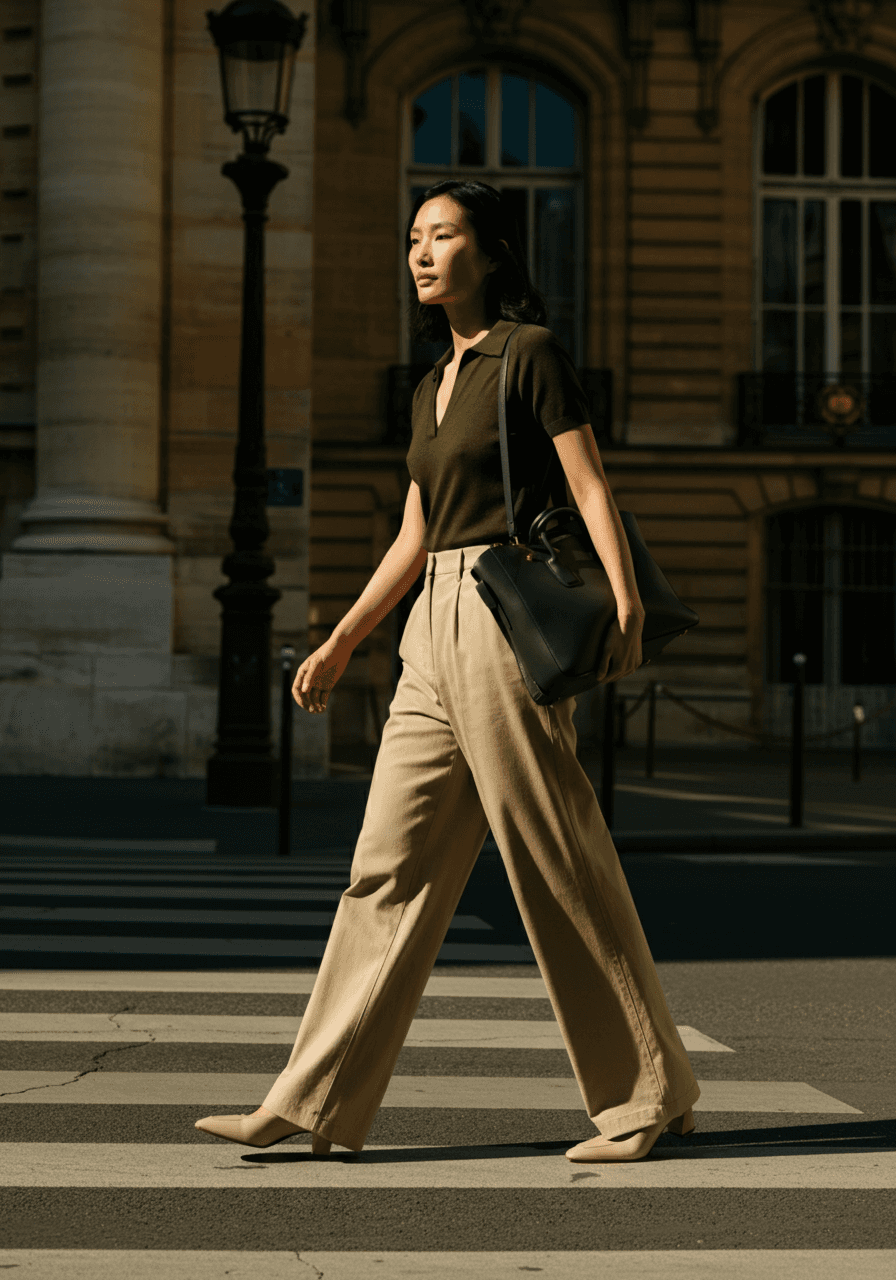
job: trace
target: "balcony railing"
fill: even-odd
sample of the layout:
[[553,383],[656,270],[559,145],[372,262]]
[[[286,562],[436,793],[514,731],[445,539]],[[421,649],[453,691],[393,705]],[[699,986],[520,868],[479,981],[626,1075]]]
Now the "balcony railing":
[[751,372],[738,375],[738,445],[753,446],[865,448],[896,448],[896,374],[814,374]]
[[[382,440],[383,445],[409,447],[411,439],[411,409],[414,392],[421,379],[432,371],[432,364],[406,364],[389,366],[387,374],[385,417],[386,426]],[[579,377],[590,406],[590,421],[597,443],[608,445],[611,441],[610,433],[613,419],[613,377],[611,368],[586,368],[578,370]]]

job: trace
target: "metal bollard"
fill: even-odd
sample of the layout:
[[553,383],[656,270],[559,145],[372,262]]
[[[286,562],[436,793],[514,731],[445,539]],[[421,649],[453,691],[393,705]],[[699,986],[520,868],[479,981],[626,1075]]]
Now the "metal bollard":
[[645,777],[653,777],[654,771],[654,760],[657,694],[661,691],[662,686],[655,681],[651,681],[649,687],[648,714],[645,761]]
[[602,759],[601,764],[601,787],[600,806],[608,829],[612,829],[615,773],[615,741],[616,691],[614,682],[606,682],[604,686]]
[[280,745],[280,771],[278,833],[278,856],[288,856],[290,852],[291,786],[292,725],[293,698],[291,689],[292,683],[292,664],[297,654],[293,646],[286,644],[281,646],[280,653],[282,679],[281,696]]
[[626,745],[626,729],[627,725],[626,706],[626,699],[620,695],[617,695],[616,700],[617,705],[616,710],[616,733],[615,744],[617,749],[624,749]]
[[861,730],[865,720],[865,712],[863,704],[857,702],[853,707],[854,722],[853,727],[852,774],[852,782],[859,782],[861,778]]
[[792,658],[797,671],[793,689],[791,758],[790,779],[790,826],[801,827],[803,818],[804,768],[804,694],[806,654],[798,653]]

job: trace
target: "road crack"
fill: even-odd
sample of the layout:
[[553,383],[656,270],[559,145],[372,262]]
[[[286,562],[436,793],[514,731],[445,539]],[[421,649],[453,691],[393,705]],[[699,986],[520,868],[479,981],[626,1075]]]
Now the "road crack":
[[[117,1044],[94,1055],[90,1060],[91,1065],[73,1075],[71,1079],[47,1084],[30,1086],[23,1089],[0,1092],[0,1098],[16,1096],[29,1092],[61,1087],[76,1083],[87,1075],[102,1071],[101,1060],[109,1055],[124,1052],[156,1042],[156,1037],[148,1029],[144,1034],[149,1038],[133,1043]],[[116,1020],[120,1016],[132,1011],[136,1006],[127,1006],[121,1010],[115,1011],[106,1016],[117,1030],[124,1030]]]
[[323,1280],[324,1273],[314,1266],[314,1264],[307,1260],[301,1257],[300,1253],[296,1252],[295,1257],[296,1255],[297,1260],[302,1266],[310,1268],[317,1280]]

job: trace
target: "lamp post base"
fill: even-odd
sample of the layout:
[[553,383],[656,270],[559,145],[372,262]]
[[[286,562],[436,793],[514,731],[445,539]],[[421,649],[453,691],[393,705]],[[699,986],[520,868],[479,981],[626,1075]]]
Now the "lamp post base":
[[279,801],[280,765],[277,759],[267,759],[247,754],[229,753],[210,757],[207,762],[206,773],[206,804],[210,806],[276,808]]

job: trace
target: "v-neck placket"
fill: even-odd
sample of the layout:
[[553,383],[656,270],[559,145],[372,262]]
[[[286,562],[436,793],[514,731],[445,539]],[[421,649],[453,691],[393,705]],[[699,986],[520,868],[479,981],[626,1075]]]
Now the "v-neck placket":
[[[462,354],[452,390],[440,424],[437,419],[437,402],[438,394],[447,363],[442,366],[440,374],[437,364],[434,373],[434,388],[432,410],[432,420],[434,431],[434,438],[438,436],[438,432],[444,425],[455,397],[458,387],[458,381],[463,370],[465,357],[471,352],[476,356],[482,354],[473,347],[466,349]],[[467,361],[468,366],[473,361]]]

